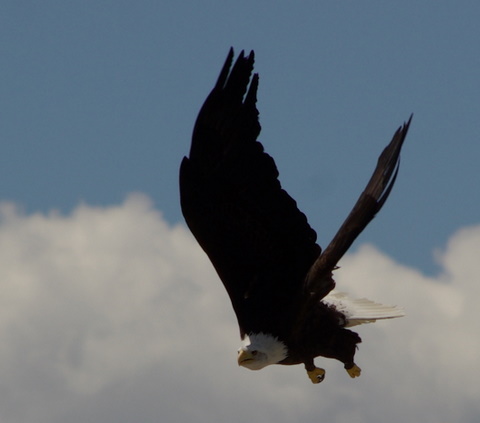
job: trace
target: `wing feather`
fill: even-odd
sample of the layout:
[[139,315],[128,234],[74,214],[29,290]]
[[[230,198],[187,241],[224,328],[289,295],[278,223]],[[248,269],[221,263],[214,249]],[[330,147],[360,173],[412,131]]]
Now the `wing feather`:
[[292,319],[287,310],[291,309],[292,298],[303,290],[304,276],[321,251],[316,242],[316,234],[308,224],[305,215],[298,210],[296,203],[281,187],[276,166],[273,159],[263,151],[263,147],[256,139],[260,132],[256,102],[258,75],[254,74],[249,85],[254,61],[253,51],[246,57],[242,51],[230,72],[234,50],[230,50],[217,82],[201,109],[194,128],[189,158],[183,159],[180,171],[180,186],[182,210],[187,223],[197,240],[209,257],[226,288],[237,316],[242,333],[254,331],[268,331],[275,333],[275,329]]
[[376,167],[365,189],[362,193],[348,216],[330,243],[313,265],[309,271],[306,280],[307,292],[314,293],[315,300],[321,299],[331,291],[335,285],[331,277],[331,273],[339,261],[355,240],[380,210],[387,199],[395,182],[398,172],[400,160],[400,152],[411,122],[412,116],[396,131],[391,141],[383,151],[380,156]]

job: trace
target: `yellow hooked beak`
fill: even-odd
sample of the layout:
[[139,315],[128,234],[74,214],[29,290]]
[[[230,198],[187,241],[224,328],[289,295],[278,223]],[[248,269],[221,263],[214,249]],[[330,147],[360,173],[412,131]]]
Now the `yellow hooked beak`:
[[245,350],[243,350],[243,349],[239,351],[237,359],[238,363],[239,366],[245,365],[243,364],[246,363],[246,362],[254,360],[254,355],[251,351]]

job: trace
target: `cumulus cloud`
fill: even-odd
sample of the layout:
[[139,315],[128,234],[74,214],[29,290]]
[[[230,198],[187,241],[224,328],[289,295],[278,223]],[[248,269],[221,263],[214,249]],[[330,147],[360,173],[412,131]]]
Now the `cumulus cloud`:
[[3,423],[46,422],[180,422],[243,421],[286,422],[296,421],[365,422],[474,422],[480,413],[477,363],[480,340],[476,301],[480,291],[477,281],[479,272],[480,226],[459,230],[437,257],[443,270],[437,277],[427,277],[417,270],[399,264],[368,244],[344,258],[336,275],[338,288],[354,295],[403,306],[408,314],[405,318],[357,328],[363,339],[356,359],[363,371],[361,378],[352,381],[338,362],[319,359],[317,363],[327,369],[327,378],[320,386],[311,385],[302,367],[273,366],[256,373],[236,366],[236,350],[239,345],[238,327],[228,299],[212,267],[184,225],[169,226],[146,196],[134,193],[120,205],[108,207],[79,206],[68,216],[56,213],[24,215],[14,204],[0,204],[0,419]]

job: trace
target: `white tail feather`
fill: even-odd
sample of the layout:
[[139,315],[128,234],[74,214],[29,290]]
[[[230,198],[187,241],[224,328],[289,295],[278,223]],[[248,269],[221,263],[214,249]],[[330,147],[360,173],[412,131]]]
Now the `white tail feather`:
[[344,314],[346,318],[346,323],[345,327],[350,327],[361,324],[375,322],[376,320],[396,318],[404,316],[405,314],[402,308],[395,306],[381,305],[383,304],[376,303],[365,298],[359,299],[353,299],[347,296],[347,294],[335,291],[331,291],[327,296],[322,299],[322,302],[335,307],[336,309]]

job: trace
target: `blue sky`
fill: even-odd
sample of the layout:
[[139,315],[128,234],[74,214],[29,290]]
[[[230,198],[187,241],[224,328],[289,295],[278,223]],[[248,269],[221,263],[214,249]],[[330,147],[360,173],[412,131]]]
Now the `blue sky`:
[[58,2],[3,1],[0,22],[2,60],[0,102],[1,159],[0,174],[2,198],[19,203],[29,212],[54,208],[67,213],[81,201],[97,205],[118,203],[132,190],[149,194],[170,222],[182,221],[178,203],[177,174],[180,158],[187,153],[193,123],[200,106],[216,78],[229,47],[257,51],[256,69],[260,74],[259,108],[262,127],[261,140],[278,164],[283,185],[299,203],[325,246],[346,216],[373,169],[376,158],[397,127],[413,112],[414,119],[402,159],[401,173],[395,190],[380,216],[359,240],[374,243],[404,262],[435,273],[432,249],[440,248],[456,228],[478,222],[480,214],[478,161],[480,124],[477,105],[480,92],[477,19],[480,7],[476,2],[404,2],[395,4],[378,1],[304,2],[300,5],[287,2],[200,2],[108,1]]
[[256,51],[256,70],[260,75],[259,106],[262,129],[260,139],[277,164],[282,184],[309,218],[321,244],[325,247],[347,215],[370,176],[378,156],[398,126],[415,113],[403,153],[399,178],[388,202],[355,245],[354,252],[363,244],[371,244],[400,264],[443,281],[445,245],[458,230],[480,224],[480,152],[479,85],[480,4],[475,1],[307,1],[113,1],[4,1],[0,5],[0,201],[16,203],[18,216],[48,215],[53,209],[73,219],[84,204],[93,207],[120,207],[130,192],[145,193],[169,225],[183,224],[178,198],[178,168],[182,157],[188,153],[191,132],[198,110],[215,81],[229,48]]

